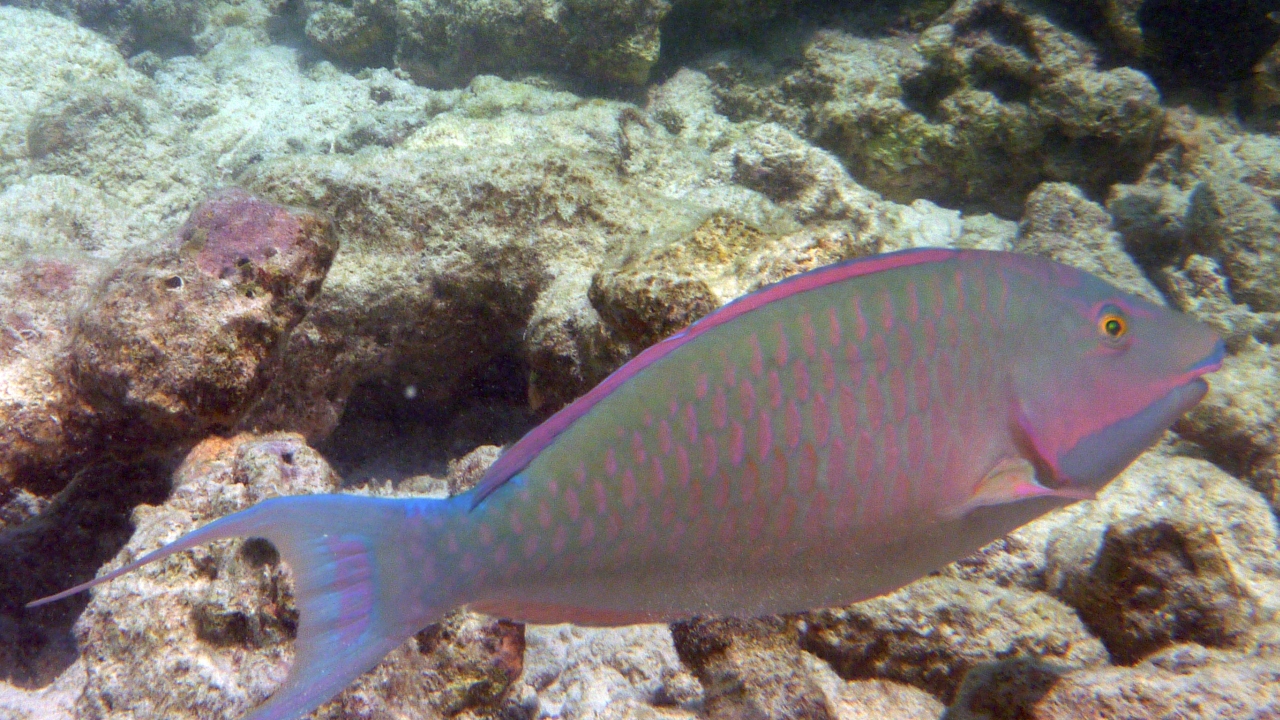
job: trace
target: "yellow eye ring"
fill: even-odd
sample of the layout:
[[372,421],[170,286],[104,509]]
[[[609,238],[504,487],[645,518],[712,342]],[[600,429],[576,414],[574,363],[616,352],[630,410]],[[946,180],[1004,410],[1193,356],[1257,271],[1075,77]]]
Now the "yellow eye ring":
[[1111,339],[1120,339],[1127,333],[1128,327],[1125,318],[1117,314],[1111,313],[1107,313],[1100,318],[1098,326],[1101,333]]

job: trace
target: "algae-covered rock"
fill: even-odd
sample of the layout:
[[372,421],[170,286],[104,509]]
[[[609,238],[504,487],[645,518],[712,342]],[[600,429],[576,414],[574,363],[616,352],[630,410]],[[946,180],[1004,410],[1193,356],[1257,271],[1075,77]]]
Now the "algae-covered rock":
[[781,70],[737,56],[713,61],[706,69],[716,82],[723,109],[732,118],[758,117],[780,122],[840,156],[856,180],[900,202],[924,197],[945,205],[988,208],[1007,216],[1019,216],[1023,198],[1042,181],[1070,181],[1096,196],[1117,180],[1135,177],[1154,152],[1163,113],[1156,90],[1142,74],[1128,68],[1100,69],[1094,51],[1083,41],[1019,2],[959,2],[922,33],[915,47],[828,31],[816,32],[803,48],[792,69]]
[[1130,256],[1125,253],[1118,233],[1113,231],[1111,217],[1102,206],[1085,198],[1078,188],[1064,183],[1044,183],[1028,196],[1024,213],[1014,247],[1017,251],[1040,255],[1084,270],[1105,279],[1123,290],[1162,304],[1163,300],[1158,290],[1153,286]]
[[549,4],[533,0],[508,0],[501,2],[401,2],[396,5],[397,40],[396,62],[419,82],[431,86],[455,86],[464,84],[476,75],[488,73],[509,76],[540,70],[566,73],[606,81],[634,84],[644,83],[659,56],[659,26],[670,7],[666,0],[576,0],[562,4]]

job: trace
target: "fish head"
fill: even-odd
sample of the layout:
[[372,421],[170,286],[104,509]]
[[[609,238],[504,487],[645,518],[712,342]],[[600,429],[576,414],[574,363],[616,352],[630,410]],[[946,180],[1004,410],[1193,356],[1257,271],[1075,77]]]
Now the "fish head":
[[1120,290],[1087,273],[1055,264],[1050,273],[1037,273],[1045,286],[1023,312],[1030,325],[1015,365],[1015,426],[1044,482],[1058,489],[1092,491],[1104,485],[1159,439],[1174,422],[1203,398],[1208,388],[1204,376],[1220,368],[1226,349],[1222,340],[1210,327],[1184,314]]

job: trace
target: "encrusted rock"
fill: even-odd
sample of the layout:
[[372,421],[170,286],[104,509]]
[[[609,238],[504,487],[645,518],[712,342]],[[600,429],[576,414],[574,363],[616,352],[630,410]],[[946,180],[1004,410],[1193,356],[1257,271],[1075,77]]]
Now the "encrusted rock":
[[1118,662],[1130,664],[1180,640],[1227,647],[1240,645],[1253,626],[1272,621],[1280,610],[1280,557],[1276,519],[1262,497],[1206,461],[1177,457],[1155,458],[1144,456],[1103,492],[1099,500],[1066,509],[1070,518],[1049,542],[1046,578],[1050,592],[1072,607]]
[[1043,594],[950,578],[931,578],[912,584],[893,594],[837,610],[808,614],[800,639],[802,647],[831,663],[840,676],[849,679],[890,679],[916,686],[950,703],[965,673],[981,664],[1014,655],[1066,669],[1107,663],[1107,654],[1101,644],[1087,632],[1071,609]]
[[278,346],[305,314],[310,301],[316,296],[337,248],[327,221],[313,214],[289,211],[233,189],[213,198],[195,211],[182,233],[183,249],[125,263],[113,271],[75,324],[69,346],[71,376],[76,390],[82,393],[114,440],[139,447],[197,437],[213,428],[229,428],[267,386]]
[[1014,245],[1015,250],[1044,256],[1079,268],[1103,278],[1122,289],[1161,304],[1164,300],[1130,256],[1125,253],[1118,233],[1112,230],[1111,217],[1103,207],[1085,198],[1078,188],[1064,183],[1044,183],[1028,196],[1024,213]]

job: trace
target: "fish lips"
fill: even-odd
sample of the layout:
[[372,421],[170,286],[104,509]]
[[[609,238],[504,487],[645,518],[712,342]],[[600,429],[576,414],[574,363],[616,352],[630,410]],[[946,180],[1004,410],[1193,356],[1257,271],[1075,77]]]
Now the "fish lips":
[[1057,466],[1059,477],[1064,484],[1080,487],[1098,488],[1120,473],[1139,455],[1156,442],[1176,420],[1200,402],[1208,391],[1208,384],[1202,376],[1220,369],[1225,353],[1225,345],[1220,339],[1207,356],[1187,370],[1183,382],[1136,414],[1112,424],[1083,438],[1070,449],[1059,456]]

